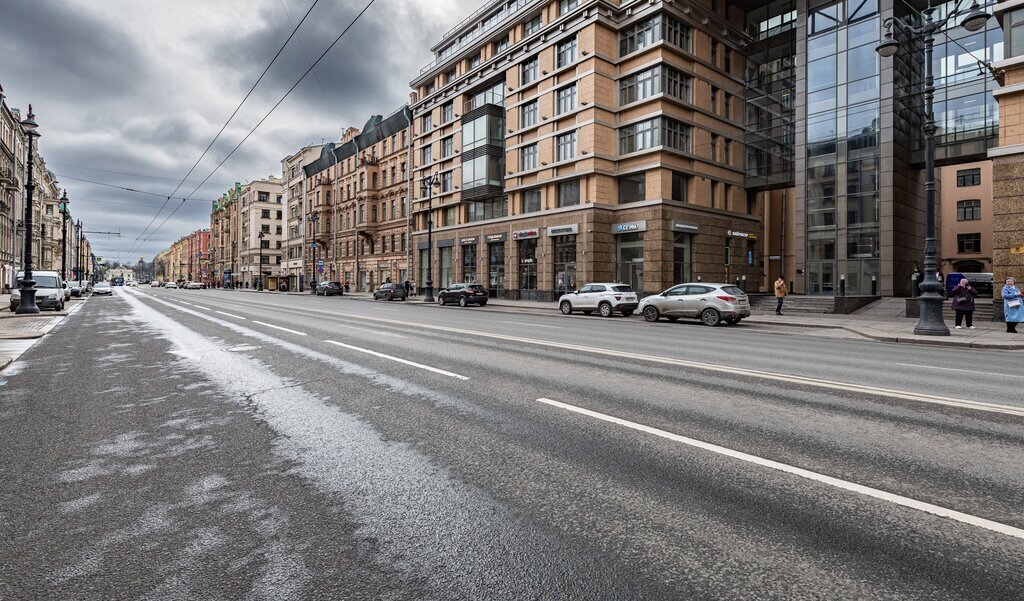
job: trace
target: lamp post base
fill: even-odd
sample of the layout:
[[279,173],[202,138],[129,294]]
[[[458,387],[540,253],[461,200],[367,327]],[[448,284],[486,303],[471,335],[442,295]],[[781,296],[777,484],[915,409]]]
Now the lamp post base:
[[34,280],[21,280],[19,283],[20,300],[15,313],[20,315],[27,314],[39,314],[40,310],[36,302],[36,292]]
[[433,281],[427,281],[424,290],[424,294],[423,303],[434,303],[435,299],[433,295]]
[[919,309],[919,320],[914,329],[914,334],[918,335],[933,336],[949,336],[950,332],[943,319],[943,297],[937,292],[929,291],[923,293],[918,297]]

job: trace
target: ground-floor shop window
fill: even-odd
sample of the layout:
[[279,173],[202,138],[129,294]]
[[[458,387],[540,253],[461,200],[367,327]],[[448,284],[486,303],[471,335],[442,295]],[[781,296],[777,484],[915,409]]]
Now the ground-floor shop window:
[[552,238],[554,263],[553,269],[555,297],[573,291],[577,288],[576,268],[577,246],[577,235],[567,235]]
[[489,296],[494,297],[498,297],[502,295],[505,287],[505,242],[494,243],[488,244],[488,272]]
[[537,296],[537,266],[536,262],[537,254],[537,239],[533,239],[519,240],[519,279],[520,299],[535,300]]
[[428,249],[421,249],[419,253],[419,271],[418,288],[424,288],[428,285],[425,283],[429,280],[428,272],[428,268],[430,260],[430,257]]
[[464,282],[477,282],[477,246],[473,244],[462,246],[462,273]]
[[629,284],[637,292],[643,292],[644,246],[643,232],[616,235],[616,278],[618,282]]
[[447,287],[453,283],[453,247],[449,246],[439,249],[440,277],[439,286],[443,288]]
[[674,238],[673,261],[673,283],[676,284],[690,282],[692,278],[692,234],[680,233],[675,233]]

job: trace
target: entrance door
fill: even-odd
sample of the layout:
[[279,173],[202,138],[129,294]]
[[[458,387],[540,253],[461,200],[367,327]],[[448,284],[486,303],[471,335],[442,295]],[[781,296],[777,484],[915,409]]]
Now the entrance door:
[[537,300],[537,268],[536,264],[521,264],[519,274],[520,300]]
[[643,261],[633,262],[628,264],[628,282],[636,293],[642,293],[643,289]]

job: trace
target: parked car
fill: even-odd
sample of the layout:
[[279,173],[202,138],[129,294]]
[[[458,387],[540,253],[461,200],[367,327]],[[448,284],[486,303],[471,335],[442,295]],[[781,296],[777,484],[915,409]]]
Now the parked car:
[[98,282],[93,289],[93,295],[112,295],[112,288],[108,282]]
[[126,286],[131,287],[137,287],[139,283],[133,280],[130,280],[126,282]]
[[405,301],[407,296],[405,288],[399,284],[391,283],[383,283],[378,289],[373,292],[373,296],[374,300],[383,299],[390,301],[396,298],[398,298]]
[[186,289],[191,289],[189,290],[197,289],[201,289],[204,287],[202,283],[198,282],[189,282],[183,287]]
[[343,290],[341,282],[331,281],[323,281],[325,282],[320,282],[314,290],[315,295],[331,296],[332,295],[343,295]]
[[164,287],[167,289],[177,289],[178,285],[174,282],[168,282]]
[[564,315],[569,315],[576,310],[588,315],[596,310],[602,317],[610,317],[616,312],[620,312],[623,316],[629,317],[638,307],[637,296],[630,285],[619,283],[590,283],[573,292],[562,295],[559,299],[559,308]]
[[[41,270],[33,272],[34,287],[36,291],[35,300],[40,310],[51,309],[62,312],[66,299],[67,285],[57,271]],[[16,288],[12,290],[10,301],[10,312],[15,312],[20,304],[21,298],[20,290]],[[16,276],[19,281],[24,277],[24,272],[19,272]]]
[[474,283],[455,283],[438,291],[437,296],[437,300],[438,304],[443,306],[450,302],[457,303],[459,306],[464,307],[470,304],[476,304],[482,307],[486,305],[488,300],[488,294],[486,289],[482,285]]
[[151,287],[161,287],[162,283],[158,281],[152,281],[150,284]]
[[674,322],[683,317],[698,319],[707,326],[716,326],[723,322],[729,325],[737,324],[744,318],[750,316],[750,305],[747,295],[739,288],[730,284],[697,282],[677,285],[657,295],[645,297],[640,304],[639,308],[646,321],[653,322],[665,317]]

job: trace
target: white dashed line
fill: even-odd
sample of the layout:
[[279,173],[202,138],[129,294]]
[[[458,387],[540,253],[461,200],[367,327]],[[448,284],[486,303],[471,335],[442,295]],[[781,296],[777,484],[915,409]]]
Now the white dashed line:
[[208,311],[211,310],[210,308],[199,305],[195,304],[197,305],[192,305],[195,307],[199,309],[206,310]]
[[523,322],[507,321],[503,321],[503,323],[519,325],[534,327],[546,328],[555,329],[562,329],[562,326],[557,326],[545,325]]
[[307,333],[294,330],[271,324],[254,320],[251,322],[253,323],[261,325],[275,329],[303,336],[307,336]]
[[232,314],[217,310],[216,313],[224,315],[230,317],[243,320],[246,320],[246,318]]
[[458,374],[393,356],[331,340],[325,340],[325,342],[330,344],[382,358],[394,361],[450,377],[462,380],[467,380],[470,378]]

